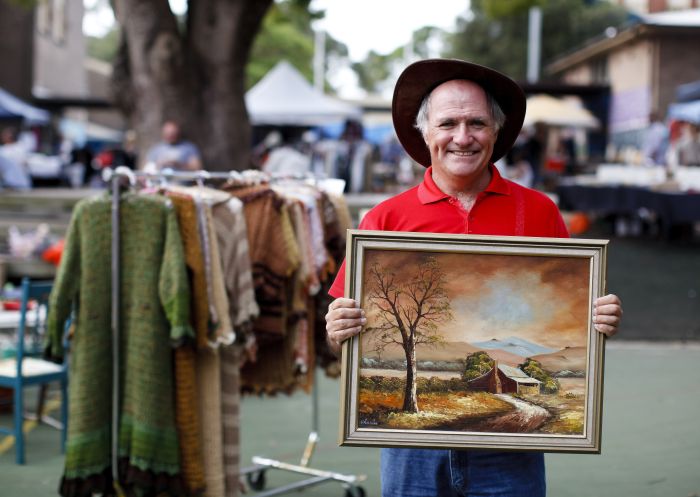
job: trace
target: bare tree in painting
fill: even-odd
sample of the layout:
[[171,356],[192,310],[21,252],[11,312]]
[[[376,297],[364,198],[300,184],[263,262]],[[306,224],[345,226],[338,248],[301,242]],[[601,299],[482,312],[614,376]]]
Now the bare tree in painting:
[[444,286],[444,273],[435,257],[426,257],[407,278],[401,278],[377,262],[370,267],[367,296],[371,306],[378,310],[377,322],[372,326],[374,348],[379,355],[389,344],[397,344],[403,348],[406,360],[406,382],[403,406],[403,412],[419,412],[417,400],[417,373],[416,346],[420,344],[435,345],[444,341],[443,337],[438,334],[439,325],[453,319],[449,299]]

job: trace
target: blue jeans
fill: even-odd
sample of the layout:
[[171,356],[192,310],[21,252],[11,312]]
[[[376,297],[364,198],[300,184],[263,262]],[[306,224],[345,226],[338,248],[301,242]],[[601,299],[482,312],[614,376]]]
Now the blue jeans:
[[544,458],[543,453],[438,450],[426,449],[381,449],[381,475],[382,497],[544,497],[546,493]]

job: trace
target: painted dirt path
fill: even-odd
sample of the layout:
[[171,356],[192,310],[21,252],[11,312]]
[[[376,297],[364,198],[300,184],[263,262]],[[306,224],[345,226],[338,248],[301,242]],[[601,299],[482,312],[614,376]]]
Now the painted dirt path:
[[518,432],[523,433],[532,432],[541,426],[551,415],[547,410],[541,407],[505,394],[497,394],[496,397],[513,405],[515,410],[494,418],[481,421],[475,426],[469,427],[476,431],[480,431],[514,433]]

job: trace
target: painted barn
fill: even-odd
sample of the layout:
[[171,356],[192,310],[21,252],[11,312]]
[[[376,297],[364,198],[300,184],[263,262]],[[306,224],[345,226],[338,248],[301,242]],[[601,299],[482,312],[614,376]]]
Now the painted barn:
[[529,376],[520,369],[505,365],[500,364],[496,361],[493,368],[487,373],[468,382],[469,387],[474,390],[485,391],[496,394],[499,393],[525,393],[536,394],[540,393],[541,382]]

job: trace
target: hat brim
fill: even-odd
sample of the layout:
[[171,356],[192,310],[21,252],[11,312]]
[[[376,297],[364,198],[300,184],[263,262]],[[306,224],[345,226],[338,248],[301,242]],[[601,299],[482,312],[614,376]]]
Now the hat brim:
[[423,99],[428,93],[441,84],[450,80],[461,79],[473,81],[490,93],[496,100],[506,116],[506,120],[497,137],[490,162],[495,162],[509,151],[518,136],[525,118],[526,97],[519,85],[510,78],[499,72],[483,66],[455,59],[428,59],[416,62],[407,67],[400,76],[395,86],[392,104],[392,118],[397,137],[408,154],[420,164],[426,167],[431,164],[431,157],[422,135],[415,127],[415,119]]

